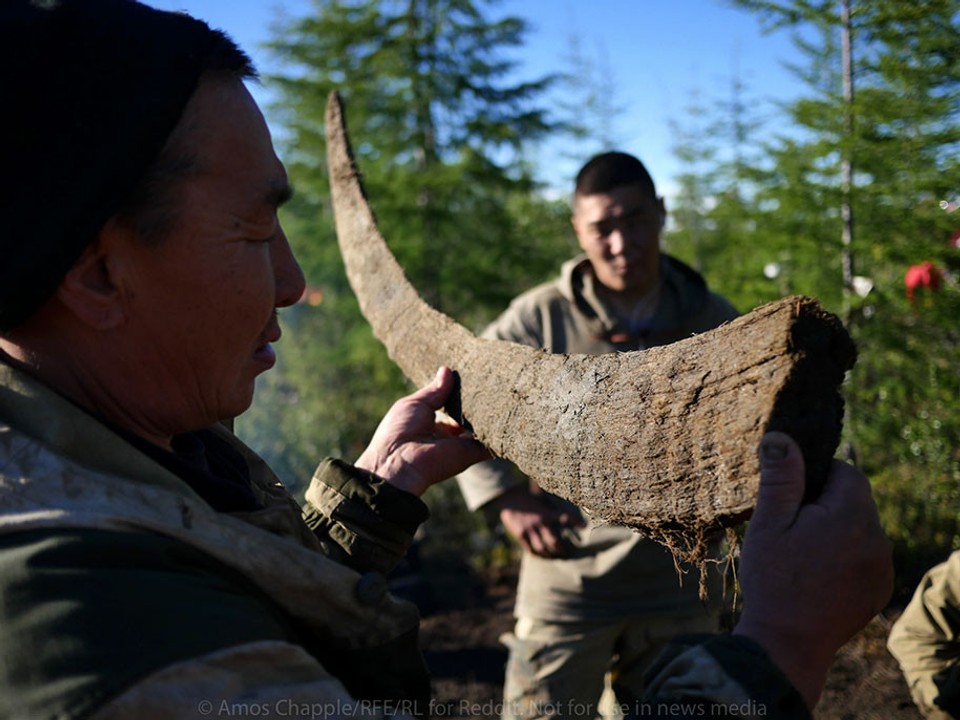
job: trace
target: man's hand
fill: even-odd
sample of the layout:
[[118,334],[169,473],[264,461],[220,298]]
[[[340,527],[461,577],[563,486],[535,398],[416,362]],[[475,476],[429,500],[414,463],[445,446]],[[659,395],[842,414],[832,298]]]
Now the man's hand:
[[835,652],[885,606],[893,591],[892,547],[882,530],[868,481],[856,468],[836,460],[818,499],[801,506],[804,489],[804,461],[798,445],[783,433],[768,433],[760,443],[761,477],[757,505],[747,531],[742,553],[741,572],[745,610],[733,633],[750,637],[764,647],[805,699],[811,710],[818,700]]
[[526,486],[520,485],[508,491],[492,502],[499,511],[501,522],[507,530],[521,545],[524,549],[536,555],[547,558],[560,558],[569,556],[571,550],[569,541],[561,535],[564,527],[582,527],[584,523],[581,516],[559,511],[549,505],[540,497],[531,493]]
[[491,454],[477,439],[465,435],[462,427],[446,415],[438,415],[454,386],[453,373],[447,368],[440,368],[433,383],[394,403],[379,425],[370,444],[355,463],[357,467],[373,472],[398,488],[419,496],[429,487],[458,473],[477,462],[490,459]]

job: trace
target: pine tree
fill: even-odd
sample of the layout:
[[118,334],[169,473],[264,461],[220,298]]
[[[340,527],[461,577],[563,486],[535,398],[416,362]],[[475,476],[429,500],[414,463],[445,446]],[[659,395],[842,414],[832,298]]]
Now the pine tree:
[[[736,74],[730,81],[728,98],[702,98],[695,92],[685,110],[685,120],[671,120],[674,154],[680,163],[681,171],[675,179],[680,187],[676,197],[669,201],[670,224],[664,240],[665,249],[691,264],[706,277],[712,287],[720,288],[736,307],[746,311],[780,296],[784,287],[764,276],[764,266],[783,263],[785,258],[771,238],[765,237],[761,248],[755,242],[757,168],[762,162],[761,148],[751,144],[751,139],[760,135],[764,122],[759,110],[760,102],[750,97],[743,79]],[[778,278],[785,280],[789,275],[781,273]]]
[[293,477],[303,478],[322,454],[355,458],[391,402],[410,389],[369,330],[345,281],[330,217],[322,118],[328,93],[336,88],[344,100],[355,154],[382,231],[412,281],[433,306],[477,330],[503,308],[514,294],[546,278],[569,252],[566,211],[562,204],[543,201],[537,195],[525,149],[553,128],[538,99],[552,81],[509,82],[514,65],[507,53],[520,45],[527,28],[518,18],[494,16],[485,0],[315,0],[310,14],[277,27],[271,47],[284,71],[265,80],[278,92],[273,116],[282,126],[280,147],[297,194],[284,213],[284,224],[319,305],[303,303],[284,314],[286,328],[277,369],[265,378],[256,409],[238,422],[241,431],[256,438],[267,457]]
[[[778,140],[761,197],[769,211],[758,217],[758,227],[775,235],[795,238],[795,290],[819,296],[847,317],[861,354],[848,385],[848,434],[860,460],[877,485],[881,508],[900,549],[944,551],[944,546],[960,542],[960,509],[955,488],[960,477],[960,346],[955,326],[960,304],[956,284],[947,278],[939,289],[911,305],[904,293],[904,273],[910,265],[928,259],[944,270],[957,262],[956,251],[947,241],[957,222],[939,208],[960,186],[960,164],[957,157],[960,122],[960,1],[901,2],[897,0],[795,0],[791,2],[740,0],[737,4],[760,12],[774,26],[795,28],[798,45],[809,61],[799,72],[810,93],[787,108],[795,131]],[[851,293],[855,272],[872,280],[873,290],[862,300]],[[850,43],[850,70],[846,73],[842,61],[845,29]],[[842,241],[846,225],[850,245]]]

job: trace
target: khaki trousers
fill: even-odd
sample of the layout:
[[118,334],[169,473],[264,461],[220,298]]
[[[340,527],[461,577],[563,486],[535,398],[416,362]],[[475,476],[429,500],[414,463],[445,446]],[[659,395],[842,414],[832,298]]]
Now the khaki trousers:
[[527,618],[518,619],[513,633],[502,636],[501,640],[509,649],[501,719],[506,720],[529,720],[537,718],[556,718],[581,720],[630,718],[632,707],[637,707],[643,694],[643,676],[652,661],[674,636],[690,633],[717,632],[719,625],[719,614],[705,610],[685,616],[645,617],[637,620],[606,623],[592,622],[548,622]]

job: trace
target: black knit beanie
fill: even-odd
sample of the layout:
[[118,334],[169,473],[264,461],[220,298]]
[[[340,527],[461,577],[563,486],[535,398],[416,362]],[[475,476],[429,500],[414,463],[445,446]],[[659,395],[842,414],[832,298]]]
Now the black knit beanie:
[[226,46],[249,62],[225,35],[186,15],[155,10],[132,0],[0,0],[0,179],[0,331],[9,330],[28,318],[54,291],[67,271],[113,214],[159,154],[194,91],[211,55]]

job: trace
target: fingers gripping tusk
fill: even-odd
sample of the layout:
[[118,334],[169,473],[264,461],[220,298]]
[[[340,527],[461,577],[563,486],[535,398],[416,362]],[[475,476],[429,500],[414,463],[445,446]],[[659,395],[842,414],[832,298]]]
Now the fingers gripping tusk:
[[712,529],[732,525],[748,516],[754,505],[759,478],[757,449],[761,436],[771,428],[788,432],[799,442],[806,455],[810,493],[822,482],[839,441],[843,411],[839,387],[855,359],[855,347],[838,319],[810,298],[791,297],[762,307],[715,330],[673,344],[644,351],[595,356],[551,354],[512,343],[483,340],[423,302],[384,242],[367,202],[351,152],[339,97],[333,92],[328,101],[326,123],[328,161],[337,234],[349,281],[375,334],[408,377],[419,386],[429,382],[439,365],[448,365],[460,375],[462,414],[481,440],[551,492],[572,501],[597,518],[642,530],[677,548]]

